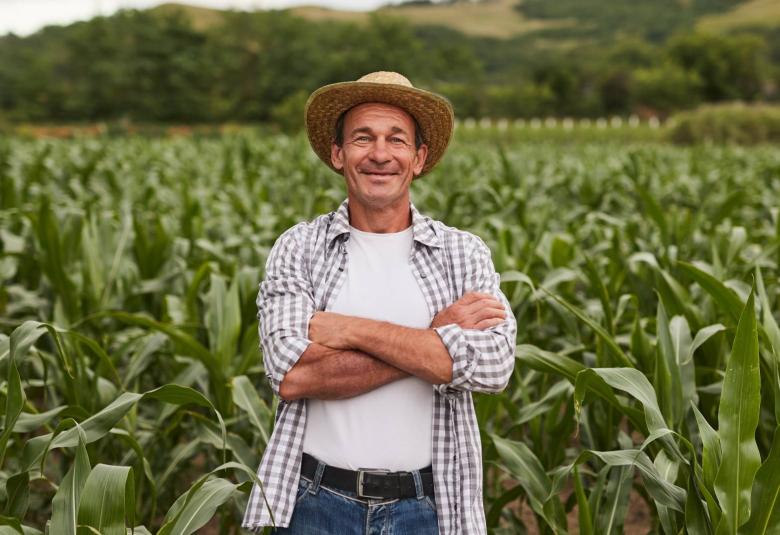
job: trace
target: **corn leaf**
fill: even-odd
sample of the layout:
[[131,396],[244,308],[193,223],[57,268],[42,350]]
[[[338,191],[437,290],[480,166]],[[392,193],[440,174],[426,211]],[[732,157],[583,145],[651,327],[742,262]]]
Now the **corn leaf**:
[[129,517],[130,525],[134,525],[135,496],[133,472],[131,467],[117,466],[98,464],[89,473],[82,489],[78,513],[78,524],[96,529],[102,535],[126,535],[126,518]]
[[754,477],[761,461],[754,435],[758,424],[760,406],[760,381],[757,327],[754,306],[754,295],[752,291],[739,321],[731,353],[728,359],[719,411],[719,434],[723,459],[715,479],[715,492],[723,512],[716,534],[736,534],[738,528],[747,521],[750,514],[750,495]]
[[689,263],[680,261],[676,264],[680,270],[695,281],[705,290],[710,294],[718,305],[734,323],[738,322],[740,318],[740,313],[743,309],[744,305],[736,293],[710,274]]
[[91,470],[89,458],[86,448],[86,435],[79,425],[75,424],[78,431],[78,441],[75,458],[59,487],[52,501],[52,515],[51,519],[52,525],[57,527],[57,532],[62,535],[77,535],[77,515],[82,491]]
[[557,496],[551,496],[552,484],[539,460],[529,448],[524,443],[501,438],[495,435],[490,435],[507,472],[517,479],[525,491],[533,510],[553,529],[562,529],[561,520],[555,514],[549,514],[550,508],[544,505],[550,500],[558,500]]
[[660,408],[666,420],[672,428],[676,428],[682,416],[682,400],[683,400],[680,370],[676,356],[668,319],[662,302],[659,300],[656,319],[657,331],[657,351],[655,375],[654,379],[658,393]]
[[552,293],[543,288],[548,295],[593,330],[598,337],[606,346],[617,360],[620,365],[632,368],[633,364],[631,360],[620,347],[614,338],[600,325],[591,318],[583,311],[563,298]]
[[217,478],[208,481],[191,496],[168,533],[179,535],[189,535],[205,525],[213,516],[217,509],[232,497],[239,485],[232,483],[228,480]]
[[44,333],[39,322],[27,321],[13,331],[10,337],[9,356],[7,365],[5,415],[2,434],[0,434],[0,467],[2,467],[8,440],[13,431],[16,422],[22,411],[26,398],[16,363],[25,357],[30,348]]
[[[575,384],[579,373],[587,368],[584,365],[566,356],[545,351],[531,345],[521,345],[516,347],[516,359],[522,364],[536,370],[562,376]],[[622,404],[615,396],[611,389],[602,381],[586,381],[581,387],[583,399],[585,391],[589,391],[601,398],[627,416],[634,425],[641,429],[646,428],[641,412],[634,408]]]
[[263,445],[267,444],[268,440],[268,430],[273,420],[273,416],[265,403],[259,396],[256,389],[252,384],[248,377],[242,375],[233,378],[232,383],[233,388],[232,393],[233,402],[239,407],[246,412],[255,429],[260,433]]
[[751,515],[749,521],[739,529],[740,535],[764,535],[780,533],[780,426],[775,430],[772,445],[767,458],[757,472],[752,490],[751,503]]

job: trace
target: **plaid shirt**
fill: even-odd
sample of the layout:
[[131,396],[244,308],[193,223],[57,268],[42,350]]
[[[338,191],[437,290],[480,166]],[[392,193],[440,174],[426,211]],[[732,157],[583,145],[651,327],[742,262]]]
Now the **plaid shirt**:
[[[482,495],[482,465],[480,437],[471,391],[494,393],[504,389],[513,370],[517,324],[508,302],[499,288],[499,275],[495,272],[488,247],[475,235],[450,227],[422,215],[410,203],[414,240],[410,258],[414,276],[422,290],[432,317],[470,291],[488,292],[503,301],[507,313],[507,319],[497,326],[485,330],[463,329],[455,323],[435,328],[453,359],[452,382],[434,386],[434,403],[432,427],[432,460],[440,535],[482,534],[486,532]],[[296,225],[281,235],[270,252],[257,300],[260,336],[266,373],[274,393],[278,395],[280,383],[308,346],[308,321],[315,311],[328,309],[346,277],[347,255],[346,243],[349,237],[348,203],[346,199],[336,211]],[[252,489],[242,526],[254,530],[266,525],[288,526],[292,516],[299,477],[307,410],[305,399],[280,403],[273,432],[257,473],[264,486],[264,494],[256,484]]]

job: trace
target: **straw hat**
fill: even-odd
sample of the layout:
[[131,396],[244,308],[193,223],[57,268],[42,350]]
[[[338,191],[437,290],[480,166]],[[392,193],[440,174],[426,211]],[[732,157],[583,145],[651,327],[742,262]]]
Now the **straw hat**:
[[365,75],[356,81],[336,83],[324,86],[313,92],[306,103],[305,112],[305,122],[309,140],[312,147],[321,160],[336,172],[341,173],[331,162],[331,149],[336,123],[342,113],[359,104],[371,102],[386,103],[403,109],[415,118],[420,127],[423,139],[428,148],[428,156],[419,177],[430,171],[442,157],[450,140],[453,128],[454,116],[453,108],[447,99],[431,92],[415,88],[406,77],[394,72],[376,72]]

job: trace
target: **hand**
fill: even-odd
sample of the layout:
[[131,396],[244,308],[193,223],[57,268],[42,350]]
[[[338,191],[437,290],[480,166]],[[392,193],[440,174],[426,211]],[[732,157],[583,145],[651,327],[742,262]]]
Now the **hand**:
[[309,340],[334,349],[351,349],[347,339],[347,333],[349,326],[349,321],[357,319],[348,316],[331,312],[322,311],[318,311],[310,318],[308,334]]
[[432,328],[454,323],[465,329],[486,329],[502,323],[506,316],[505,309],[501,301],[489,294],[477,292],[466,292],[459,300],[437,313],[431,324]]

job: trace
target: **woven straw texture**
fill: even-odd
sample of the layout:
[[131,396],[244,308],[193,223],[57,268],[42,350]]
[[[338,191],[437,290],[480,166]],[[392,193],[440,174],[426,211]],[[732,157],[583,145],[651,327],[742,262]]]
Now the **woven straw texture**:
[[451,104],[445,98],[430,92],[412,87],[411,83],[399,73],[379,72],[366,75],[357,81],[337,83],[325,86],[315,91],[308,99],[305,110],[305,122],[309,140],[312,147],[321,160],[337,173],[342,173],[331,164],[331,147],[337,120],[342,113],[359,104],[370,102],[386,103],[397,106],[405,110],[416,119],[421,128],[423,140],[428,147],[428,156],[422,171],[417,178],[429,172],[443,156],[452,135],[454,114]]

